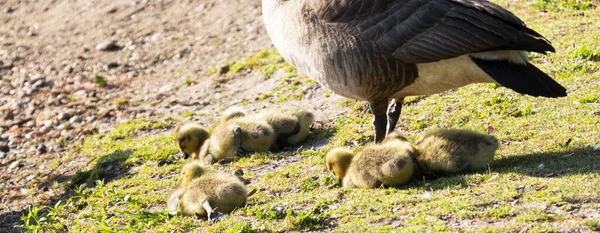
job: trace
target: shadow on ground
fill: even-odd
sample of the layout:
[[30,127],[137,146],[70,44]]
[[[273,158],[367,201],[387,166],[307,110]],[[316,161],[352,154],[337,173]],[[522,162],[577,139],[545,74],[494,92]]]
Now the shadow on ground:
[[[585,147],[556,152],[509,155],[504,158],[497,159],[496,164],[491,167],[491,171],[495,173],[504,173],[515,172],[529,176],[546,178],[553,177],[558,177],[581,174],[589,174],[591,173],[600,174],[600,151],[593,151],[592,147]],[[485,171],[471,173],[431,177],[426,177],[423,179],[413,179],[406,187],[421,187],[434,190],[450,187],[460,187],[464,188],[468,187],[467,181],[465,177],[466,174],[481,173],[487,172]]]
[[492,171],[501,173],[508,172],[516,172],[530,176],[539,177],[558,177],[579,174],[584,174],[593,173],[600,174],[599,167],[600,169],[600,151],[593,151],[593,147],[584,147],[558,152],[542,153],[515,155],[510,155],[505,158],[498,159]]
[[[38,203],[35,206],[53,206],[60,201],[63,203],[74,195],[74,189],[81,187],[94,187],[96,184],[95,180],[104,180],[105,185],[115,180],[132,176],[135,174],[130,174],[130,169],[125,165],[125,161],[131,156],[132,151],[128,150],[118,150],[114,152],[103,156],[95,160],[95,164],[91,169],[78,171],[73,175],[70,176],[61,174],[50,177],[38,185],[38,190],[45,190],[57,183],[61,185],[67,190],[63,195],[55,197],[44,202]],[[18,225],[23,225],[24,221],[21,220],[21,216],[26,216],[29,212],[29,206],[20,210],[7,212],[0,215],[0,232],[25,232],[24,229],[17,228]],[[47,214],[47,209],[42,209],[37,216],[43,216]]]

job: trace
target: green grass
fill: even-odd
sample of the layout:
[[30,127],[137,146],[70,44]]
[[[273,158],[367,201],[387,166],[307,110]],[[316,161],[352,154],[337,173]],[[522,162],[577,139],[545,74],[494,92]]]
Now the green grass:
[[95,83],[98,85],[96,86],[102,87],[106,86],[106,80],[103,76],[99,75],[95,75],[93,78]]
[[[53,232],[171,232],[205,231],[210,232],[271,232],[329,230],[344,232],[378,232],[394,230],[400,232],[517,232],[525,229],[529,232],[599,231],[600,201],[600,153],[592,150],[593,145],[600,143],[600,119],[589,112],[598,111],[600,87],[600,34],[595,23],[600,21],[600,8],[581,5],[582,1],[538,1],[539,5],[512,4],[510,9],[536,30],[552,41],[558,52],[544,56],[532,54],[532,62],[552,76],[569,90],[569,97],[557,99],[536,98],[522,95],[496,85],[478,84],[431,96],[407,98],[398,128],[412,141],[426,131],[438,128],[461,128],[484,132],[489,130],[503,143],[497,154],[497,164],[486,171],[424,180],[414,180],[400,187],[369,190],[335,188],[338,181],[325,171],[322,158],[332,147],[361,145],[372,140],[371,119],[363,102],[347,100],[338,103],[349,113],[310,135],[309,142],[329,137],[326,147],[317,150],[303,148],[296,152],[256,153],[225,165],[215,165],[208,168],[230,173],[233,167],[243,168],[245,178],[253,181],[249,188],[258,191],[248,198],[247,206],[237,210],[220,222],[211,223],[191,217],[168,215],[164,209],[167,196],[177,182],[177,174],[183,162],[158,166],[159,162],[169,159],[177,153],[172,140],[172,121],[139,119],[120,124],[108,133],[87,137],[80,148],[74,149],[74,154],[91,158],[89,166],[70,178],[71,195],[62,202],[34,204],[23,217],[22,228],[32,231]],[[304,85],[313,85],[286,65],[276,66],[284,71],[279,85],[263,97],[263,101],[293,100]],[[265,64],[278,64],[282,61],[272,51],[235,65],[235,74],[245,69],[259,70]],[[270,62],[253,62],[264,58]]]

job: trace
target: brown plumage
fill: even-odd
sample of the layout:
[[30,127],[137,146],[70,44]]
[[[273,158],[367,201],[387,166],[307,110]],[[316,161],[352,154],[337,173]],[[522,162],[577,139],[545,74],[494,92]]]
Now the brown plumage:
[[191,156],[194,160],[199,158],[199,151],[204,142],[208,139],[210,135],[208,130],[197,124],[193,123],[187,123],[182,125],[176,129],[176,133],[175,142],[178,149],[182,154],[182,158],[186,159]]
[[417,157],[417,161],[425,171],[425,173],[444,174],[448,174],[472,171],[478,171],[486,169],[493,164],[495,151],[499,148],[499,144],[497,140],[494,136],[482,134],[466,130],[436,130],[425,134],[414,144],[419,152]]
[[[415,166],[412,159],[416,154],[416,150],[407,141],[393,137],[387,139],[380,144],[374,144],[366,146],[354,156],[352,150],[338,148],[334,149],[327,154],[325,162],[328,170],[341,179],[343,183],[343,187],[352,188],[376,188],[382,185],[395,186],[400,185],[407,182],[412,176]],[[349,157],[352,161],[348,164]]]
[[513,14],[499,6],[484,0],[268,0],[262,0],[264,24],[275,46],[283,57],[301,72],[316,80],[336,93],[349,98],[368,101],[374,116],[375,142],[381,141],[387,133],[393,131],[399,117],[403,100],[406,96],[435,94],[472,83],[487,82],[498,83],[520,93],[534,96],[555,97],[566,96],[566,90],[559,84],[528,61],[525,51],[545,53],[555,50],[544,37],[528,27]]

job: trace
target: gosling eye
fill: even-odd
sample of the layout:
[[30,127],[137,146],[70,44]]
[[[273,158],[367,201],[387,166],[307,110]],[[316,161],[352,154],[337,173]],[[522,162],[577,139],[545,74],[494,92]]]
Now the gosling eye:
[[183,141],[182,140],[179,144],[179,145],[181,148],[185,148],[185,142]]

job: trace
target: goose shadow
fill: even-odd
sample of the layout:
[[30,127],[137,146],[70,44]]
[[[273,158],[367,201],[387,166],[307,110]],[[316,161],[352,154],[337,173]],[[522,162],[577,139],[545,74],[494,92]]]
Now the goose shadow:
[[[593,147],[587,147],[577,148],[556,152],[526,153],[508,155],[504,157],[496,159],[495,164],[490,167],[491,172],[496,173],[517,173],[532,177],[540,177],[547,178],[568,176],[582,174],[600,174],[600,151],[594,151]],[[476,172],[470,172],[451,175],[441,175],[433,177],[414,177],[411,182],[402,187],[425,188],[429,190],[435,190],[444,189],[448,187],[464,188],[469,187],[466,176],[473,174],[478,174],[485,173],[488,171],[480,171]]]
[[[37,186],[38,190],[44,191],[57,184],[63,185],[65,192],[61,195],[53,197],[43,202],[34,204],[38,207],[45,206],[55,206],[58,202],[65,203],[70,198],[75,195],[74,189],[96,186],[96,180],[104,180],[104,185],[115,180],[132,176],[129,167],[125,165],[125,161],[131,156],[132,150],[118,150],[109,154],[102,156],[94,161],[97,163],[91,168],[78,171],[72,175],[57,174],[49,177]],[[29,212],[29,205],[20,209],[2,213],[0,215],[0,232],[25,232],[28,230],[16,227],[25,223],[20,216],[27,216]],[[37,213],[40,217],[45,216],[48,212],[48,208],[43,208]]]

